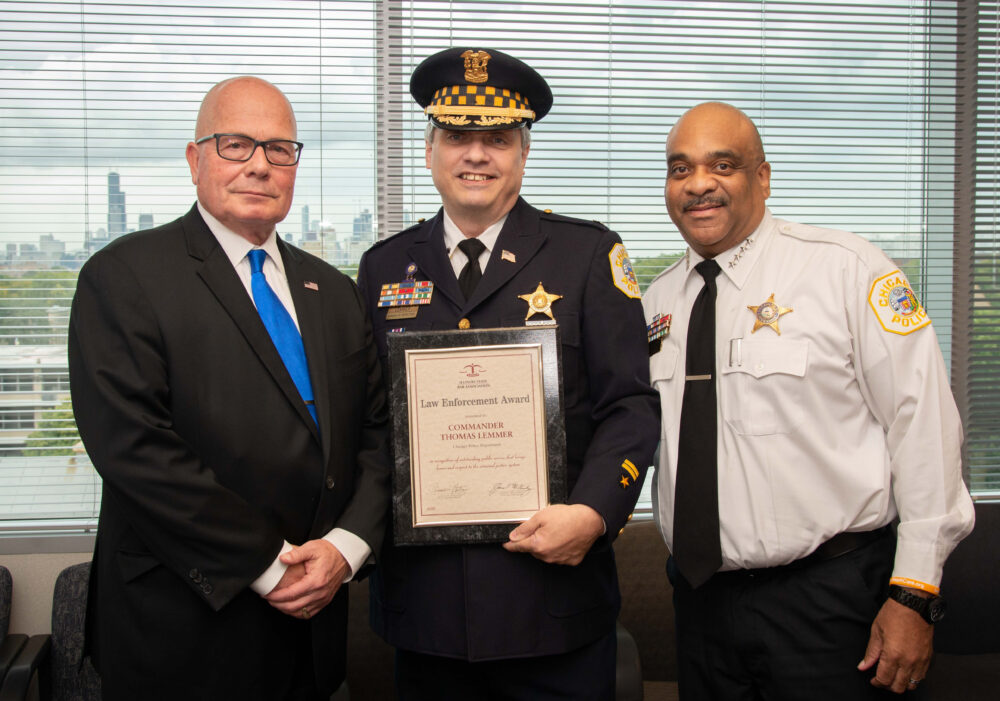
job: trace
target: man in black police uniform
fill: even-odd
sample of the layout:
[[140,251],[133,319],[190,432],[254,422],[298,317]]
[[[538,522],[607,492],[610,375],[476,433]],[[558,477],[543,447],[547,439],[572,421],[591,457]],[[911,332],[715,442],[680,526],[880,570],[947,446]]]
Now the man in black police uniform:
[[[559,325],[562,347],[569,488],[568,504],[550,505],[513,530],[507,544],[471,546],[386,547],[373,583],[373,628],[397,649],[397,684],[402,699],[552,698],[605,699],[614,697],[615,625],[620,599],[611,542],[628,519],[659,436],[658,404],[648,384],[647,354],[638,286],[619,237],[598,223],[570,219],[534,209],[518,196],[529,145],[530,125],[548,113],[553,97],[547,84],[531,67],[498,51],[455,48],[430,56],[412,73],[410,91],[429,116],[425,158],[444,205],[436,216],[375,245],[362,259],[357,280],[367,302],[383,364],[388,331],[524,326],[528,317],[552,317]],[[431,300],[408,309],[413,318],[402,318],[382,288],[407,278],[430,283]]]

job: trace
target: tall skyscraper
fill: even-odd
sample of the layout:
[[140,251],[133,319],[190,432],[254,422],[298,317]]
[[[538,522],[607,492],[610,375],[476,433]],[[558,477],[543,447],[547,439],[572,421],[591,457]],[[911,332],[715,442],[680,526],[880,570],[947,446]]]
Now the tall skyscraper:
[[108,174],[108,235],[111,240],[127,232],[126,220],[125,192],[120,189],[119,173],[111,170]]
[[359,213],[353,220],[353,230],[351,240],[354,242],[371,241],[372,235],[373,217],[371,212],[366,208]]
[[303,243],[317,240],[316,230],[315,230],[310,221],[309,205],[304,205],[301,209],[301,234],[300,241]]
[[154,227],[154,223],[153,214],[149,213],[142,213],[139,215],[138,226],[138,230],[146,230]]

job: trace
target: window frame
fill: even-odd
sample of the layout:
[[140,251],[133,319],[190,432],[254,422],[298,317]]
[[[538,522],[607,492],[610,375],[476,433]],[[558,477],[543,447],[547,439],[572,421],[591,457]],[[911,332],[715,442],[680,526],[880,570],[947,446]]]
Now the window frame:
[[[954,119],[954,144],[938,144],[938,149],[927,155],[927,163],[949,153],[954,155],[925,176],[924,208],[935,221],[930,234],[938,237],[936,245],[947,246],[950,237],[950,265],[952,278],[950,291],[939,298],[932,292],[927,306],[932,306],[936,320],[947,326],[952,389],[965,427],[975,414],[975,397],[970,388],[975,380],[973,324],[976,251],[975,218],[977,171],[968,165],[977,160],[977,96],[980,91],[980,5],[998,5],[980,0],[929,0],[931,16],[937,11],[957,16],[955,70],[928,71],[931,92],[954,85],[954,104],[941,103],[933,119]],[[374,21],[375,97],[373,119],[377,126],[372,143],[375,155],[374,221],[383,238],[412,224],[404,205],[411,196],[405,169],[412,167],[404,147],[416,137],[412,124],[414,108],[408,92],[409,62],[419,57],[402,46],[400,34],[407,3],[396,0],[376,0]],[[0,553],[29,552],[83,552],[92,547],[97,515],[90,519],[43,519],[19,522],[0,522]],[[3,390],[13,392],[65,394],[60,370],[45,366],[33,371],[30,389]],[[977,501],[999,501],[1000,490],[972,494]],[[587,127],[582,125],[583,143],[600,143],[601,134],[586,134]],[[0,383],[18,374],[18,369],[0,370]],[[969,450],[963,453],[963,469],[969,478]],[[293,209],[285,221],[294,222],[300,214]],[[763,4],[748,0],[748,12]],[[636,518],[649,518],[651,513],[647,508]],[[564,3],[555,7],[569,13],[569,6]],[[947,211],[949,216],[941,220],[941,211]]]

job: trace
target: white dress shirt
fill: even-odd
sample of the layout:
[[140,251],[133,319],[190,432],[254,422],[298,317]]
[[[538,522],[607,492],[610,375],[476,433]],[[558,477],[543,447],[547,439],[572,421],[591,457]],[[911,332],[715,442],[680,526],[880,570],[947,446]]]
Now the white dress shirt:
[[[448,256],[457,277],[459,277],[461,272],[468,260],[467,256],[458,248],[458,244],[467,237],[462,232],[459,228],[450,218],[445,211],[443,218],[444,242]],[[485,250],[480,254],[479,259],[481,271],[485,272],[491,253],[496,244],[497,239],[507,218],[506,213],[502,218],[485,229],[477,238],[485,246]]]
[[[235,269],[252,301],[251,268],[247,255],[249,251],[258,248],[265,250],[267,254],[262,270],[268,283],[290,315],[298,329],[299,326],[286,275],[276,240],[276,230],[261,246],[256,246],[243,237],[230,230],[206,210],[199,201],[198,209],[206,223]],[[324,536],[344,557],[351,569],[344,581],[350,581],[354,574],[364,563],[372,552],[363,539],[345,529],[335,528]],[[277,585],[287,568],[279,559],[281,555],[291,550],[293,546],[286,541],[275,560],[251,585],[252,589],[263,597]]]
[[[961,474],[962,429],[935,333],[929,323],[914,330],[882,321],[869,300],[875,283],[898,268],[881,250],[852,234],[781,221],[766,212],[760,226],[741,244],[715,258],[723,270],[717,279],[716,342],[719,507],[723,570],[777,566],[801,558],[841,531],[872,531],[900,517],[892,582],[937,592],[945,559],[974,523],[972,504]],[[684,258],[661,274],[643,297],[647,325],[657,313],[673,315],[661,349],[650,357],[651,381],[661,396],[662,436],[654,487],[654,512],[668,546],[672,544],[673,501],[681,407],[685,382],[685,348],[690,310],[704,282],[693,267],[703,259],[691,249]],[[777,330],[767,324],[753,330],[759,317],[751,308],[765,304],[772,294],[775,306],[790,310],[777,317]]]

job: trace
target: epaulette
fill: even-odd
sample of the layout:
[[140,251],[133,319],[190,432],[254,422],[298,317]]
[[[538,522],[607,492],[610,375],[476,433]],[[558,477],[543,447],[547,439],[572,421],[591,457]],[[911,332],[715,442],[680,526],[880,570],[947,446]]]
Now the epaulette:
[[879,269],[886,255],[880,248],[858,235],[848,231],[824,228],[781,220],[777,220],[777,230],[779,234],[791,237],[799,240],[813,243],[833,245],[849,252],[864,262],[873,269]]
[[379,240],[373,243],[369,250],[375,249],[399,237],[409,233],[421,227],[425,223],[426,219],[420,219],[417,223],[388,237]]
[[595,220],[587,220],[555,214],[549,209],[541,210],[541,218],[553,221],[557,221],[570,224],[587,226],[593,228],[603,231],[609,230],[607,226],[600,222]]

